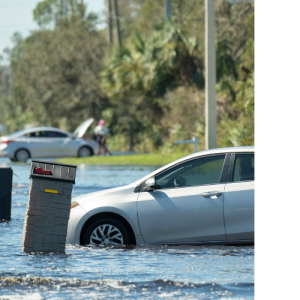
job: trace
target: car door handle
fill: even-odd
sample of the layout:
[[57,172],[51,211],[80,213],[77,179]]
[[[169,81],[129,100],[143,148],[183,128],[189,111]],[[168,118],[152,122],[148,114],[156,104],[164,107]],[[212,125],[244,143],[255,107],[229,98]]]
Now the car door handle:
[[214,191],[216,192],[205,192],[201,194],[201,196],[206,197],[210,197],[214,196],[218,197],[218,196],[222,195],[222,192]]

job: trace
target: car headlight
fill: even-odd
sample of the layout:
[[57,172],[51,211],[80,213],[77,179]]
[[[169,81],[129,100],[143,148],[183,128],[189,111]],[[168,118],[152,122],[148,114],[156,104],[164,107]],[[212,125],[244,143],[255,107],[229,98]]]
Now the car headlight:
[[71,209],[74,208],[79,205],[77,202],[72,202],[71,205]]

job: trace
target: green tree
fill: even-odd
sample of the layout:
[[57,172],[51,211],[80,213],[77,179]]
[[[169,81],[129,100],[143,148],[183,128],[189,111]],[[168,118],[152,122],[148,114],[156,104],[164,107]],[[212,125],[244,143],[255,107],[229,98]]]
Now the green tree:
[[[139,141],[131,136],[139,137],[138,132],[145,131],[151,135],[154,123],[159,123],[163,115],[163,109],[167,104],[163,98],[167,91],[180,84],[192,84],[196,78],[197,68],[197,61],[193,58],[192,53],[195,46],[195,41],[185,39],[180,29],[175,25],[169,22],[163,22],[160,29],[156,31],[145,40],[137,31],[129,44],[120,50],[116,49],[110,60],[108,67],[103,73],[102,82],[102,87],[107,93],[116,108],[115,112],[119,116],[117,127],[119,131],[127,132],[129,136],[129,148],[132,149],[134,144]],[[158,135],[154,133],[153,140],[156,145],[160,145],[162,142]],[[202,73],[197,76],[203,83]],[[130,116],[130,123],[123,115]],[[122,115],[118,114],[118,108],[121,108]]]
[[[18,42],[12,51],[11,64],[13,85],[12,94],[12,101],[15,105],[19,105],[23,110],[32,112],[36,121],[44,125],[59,126],[72,131],[81,122],[90,117],[100,118],[101,112],[108,104],[108,99],[99,87],[100,73],[104,67],[104,58],[107,45],[103,32],[96,30],[95,23],[84,15],[75,17],[56,28],[37,31],[24,40]],[[16,56],[17,49],[21,49],[20,54]]]
[[228,97],[228,92],[231,97],[232,92],[219,86],[218,94],[219,99],[225,97],[225,103],[223,104],[226,108],[222,115],[219,114],[219,119],[218,134],[220,143],[219,146],[233,146],[254,145],[254,63],[254,14],[250,14],[244,21],[244,25],[246,28],[245,39],[246,37],[246,42],[237,61],[237,70],[239,73],[239,79],[235,81],[231,79],[230,84],[234,89],[234,98]]
[[97,19],[97,15],[94,13],[90,13],[86,16],[86,7],[82,0],[46,0],[39,2],[33,12],[34,19],[41,27],[52,26],[54,25],[56,27],[66,23],[75,18],[85,18],[90,21],[94,21]]
[[[15,116],[20,127],[24,122],[38,121],[40,124],[58,126],[71,130],[87,117],[104,118],[110,128],[116,147],[126,138],[130,150],[136,149],[141,151],[179,149],[178,145],[174,146],[174,140],[189,138],[195,135],[204,140],[204,0],[186,1],[172,0],[172,19],[167,21],[164,12],[164,0],[137,0],[119,1],[119,20],[121,25],[122,45],[121,49],[108,47],[107,34],[96,29],[97,19],[95,14],[87,14],[83,1],[73,0],[45,0],[38,3],[33,16],[40,26],[40,30],[34,32],[24,41],[18,34],[14,36],[16,46],[10,51],[13,88],[6,101],[0,103],[9,116]],[[215,0],[216,20],[217,100],[219,146],[243,145],[254,143],[254,73],[254,5],[250,3],[230,3],[224,0]],[[6,125],[10,122],[5,116]]]

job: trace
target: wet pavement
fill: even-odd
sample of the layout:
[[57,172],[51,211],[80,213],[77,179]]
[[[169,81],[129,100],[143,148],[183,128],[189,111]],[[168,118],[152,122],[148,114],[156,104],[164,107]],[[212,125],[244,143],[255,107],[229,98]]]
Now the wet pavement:
[[[0,299],[105,299],[109,298],[152,299],[164,299],[168,298],[185,299],[254,299],[254,246],[162,246],[142,245],[127,249],[73,246],[67,245],[66,254],[54,255],[36,255],[21,253],[23,223],[26,210],[30,182],[29,177],[30,164],[11,164],[7,159],[0,159],[0,167],[9,166],[13,168],[12,220],[10,222],[0,223]],[[97,166],[90,166],[80,165],[77,170],[76,183],[73,190],[73,197],[87,193],[131,183],[155,170],[155,167]]]

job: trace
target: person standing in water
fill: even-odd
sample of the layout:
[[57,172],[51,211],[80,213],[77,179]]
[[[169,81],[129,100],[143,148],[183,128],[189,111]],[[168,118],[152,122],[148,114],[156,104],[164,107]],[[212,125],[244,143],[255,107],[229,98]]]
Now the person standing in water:
[[108,128],[103,125],[105,125],[105,121],[104,120],[100,120],[94,131],[95,133],[96,139],[98,143],[98,150],[97,155],[101,155],[101,148],[103,148],[103,153],[105,157],[107,151],[111,156],[112,154],[108,149],[106,145],[106,139],[108,132]]

